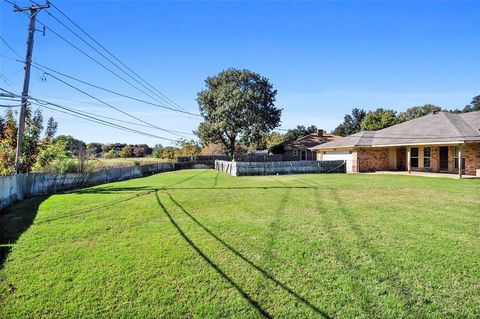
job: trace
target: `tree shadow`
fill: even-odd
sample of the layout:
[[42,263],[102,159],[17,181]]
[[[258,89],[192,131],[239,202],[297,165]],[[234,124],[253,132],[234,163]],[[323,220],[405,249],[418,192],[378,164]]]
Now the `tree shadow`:
[[158,195],[158,192],[155,192],[156,198],[159,206],[168,218],[171,223],[177,230],[184,240],[205,260],[217,273],[234,287],[242,296],[246,300],[265,318],[273,318],[267,311],[262,308],[260,304],[256,301],[249,295],[231,278],[216,264],[198,247],[195,244],[186,234],[182,229],[175,221],[164,205],[162,203]]
[[37,215],[40,205],[51,195],[45,195],[41,196],[38,196],[27,199],[13,205],[0,212],[0,268],[1,270],[12,247],[18,239],[33,223]]
[[[325,311],[319,308],[313,304],[307,299],[296,292],[291,288],[284,283],[277,279],[267,271],[253,262],[229,244],[219,237],[208,228],[204,225],[191,214],[178,202],[167,192],[165,192],[173,203],[186,215],[196,224],[235,255],[259,272],[266,278],[270,280],[285,291],[291,295],[296,299],[301,302],[307,306],[316,313],[320,315],[325,318],[331,318]],[[282,202],[286,203],[289,195],[288,191]],[[286,204],[281,204],[282,207]]]

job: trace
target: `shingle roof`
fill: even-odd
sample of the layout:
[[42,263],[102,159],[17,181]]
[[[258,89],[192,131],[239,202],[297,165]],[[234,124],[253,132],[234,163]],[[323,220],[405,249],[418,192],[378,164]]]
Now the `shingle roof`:
[[389,127],[378,131],[363,131],[343,138],[338,140],[313,147],[312,149],[370,146],[384,146],[437,143],[480,141],[480,111],[459,114],[446,112],[442,112],[425,116]]
[[284,150],[292,150],[309,149],[324,143],[331,142],[342,137],[334,135],[328,134],[323,134],[323,136],[320,136],[316,133],[312,133],[300,138],[295,140],[289,141],[283,143]]

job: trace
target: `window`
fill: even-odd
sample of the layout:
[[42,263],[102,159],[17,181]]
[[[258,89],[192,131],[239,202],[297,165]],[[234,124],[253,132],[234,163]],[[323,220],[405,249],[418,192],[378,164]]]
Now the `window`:
[[[455,147],[455,161],[454,166],[455,164],[455,169],[459,170],[458,169],[458,153],[460,148],[459,147]],[[466,158],[465,160],[464,154],[462,149],[462,170],[465,170]]]
[[411,167],[418,168],[419,161],[418,154],[419,156],[418,149],[418,148],[411,148],[410,161]]
[[307,159],[307,151],[301,151],[301,159],[302,161],[306,161]]
[[293,150],[293,156],[298,156],[298,150]]
[[430,156],[431,152],[431,148],[429,147],[425,147],[424,150],[424,156],[423,161],[424,165],[422,165],[426,168],[430,168],[431,166]]

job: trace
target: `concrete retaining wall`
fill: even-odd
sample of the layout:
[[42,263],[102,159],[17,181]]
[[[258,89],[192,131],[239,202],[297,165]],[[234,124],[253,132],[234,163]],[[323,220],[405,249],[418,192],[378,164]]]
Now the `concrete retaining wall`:
[[61,191],[77,188],[124,180],[146,176],[162,172],[171,171],[175,169],[174,163],[159,163],[140,166],[116,168],[98,172],[90,173],[77,173],[59,174],[55,173],[41,174],[21,174],[10,176],[0,177],[0,210],[16,202],[32,196],[38,195],[49,194]]
[[273,162],[242,162],[220,161],[215,161],[215,169],[225,172],[233,176],[267,175],[286,174],[320,173],[346,173],[346,166],[344,161],[295,161]]

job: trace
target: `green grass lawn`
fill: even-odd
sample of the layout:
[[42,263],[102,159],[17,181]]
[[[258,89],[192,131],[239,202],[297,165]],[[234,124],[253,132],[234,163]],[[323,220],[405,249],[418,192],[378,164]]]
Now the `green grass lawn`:
[[457,180],[403,176],[357,175],[306,175],[235,177],[209,170],[186,170],[99,186],[46,197],[32,198],[8,209],[0,218],[3,250],[10,250],[0,272],[0,318],[221,318],[225,317],[248,318],[262,317],[289,318],[323,317],[334,318],[480,318],[480,180]]

